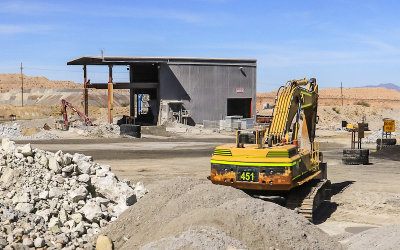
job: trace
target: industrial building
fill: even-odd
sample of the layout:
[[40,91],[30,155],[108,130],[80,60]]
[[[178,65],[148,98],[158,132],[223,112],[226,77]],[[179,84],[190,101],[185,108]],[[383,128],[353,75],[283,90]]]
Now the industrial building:
[[[84,87],[83,94],[84,112],[88,115],[88,88],[108,89],[108,107],[109,122],[112,122],[113,96],[113,89],[130,89],[130,114],[138,123],[159,124],[166,120],[174,118],[183,123],[191,124],[202,123],[206,121],[217,121],[223,119],[227,116],[238,115],[251,119],[255,114],[256,108],[256,73],[257,61],[253,59],[200,58],[154,57],[108,56],[85,56],[69,61],[66,65],[83,65]],[[87,65],[106,65],[109,69],[109,79],[103,83],[92,83],[87,78]],[[125,65],[129,71],[129,82],[114,82],[112,71],[114,65]],[[143,96],[147,97],[149,113],[141,113],[139,109]]]

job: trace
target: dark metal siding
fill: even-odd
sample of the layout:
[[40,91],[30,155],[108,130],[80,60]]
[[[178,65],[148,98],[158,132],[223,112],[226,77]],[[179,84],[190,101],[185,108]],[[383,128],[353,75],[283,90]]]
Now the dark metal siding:
[[[253,115],[255,114],[256,82],[256,67],[248,66],[242,66],[245,76],[241,71],[239,66],[207,65],[174,65],[162,63],[160,69],[160,98],[166,100],[183,100],[185,104],[185,108],[191,110],[193,120],[197,123],[203,123],[203,120],[219,120],[224,118],[227,114],[227,98],[252,98],[253,102]],[[236,88],[244,88],[244,93],[240,94],[236,93]]]

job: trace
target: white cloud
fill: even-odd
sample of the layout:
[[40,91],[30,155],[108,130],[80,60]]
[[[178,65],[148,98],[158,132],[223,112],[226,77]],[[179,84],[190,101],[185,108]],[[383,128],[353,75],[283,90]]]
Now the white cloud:
[[19,25],[21,24],[16,25],[0,24],[0,34],[5,35],[12,35],[26,33],[40,33],[46,31],[52,30],[53,28],[52,26],[48,25]]
[[25,14],[29,14],[33,15],[37,14],[41,14],[44,12],[50,12],[65,11],[65,8],[60,5],[49,3],[34,2],[10,1],[5,1],[1,3],[0,4],[0,12],[3,13]]
[[30,3],[17,1],[9,1],[7,2],[0,3],[0,13],[14,14],[33,15],[47,13],[62,12],[87,16],[116,17],[148,18],[155,19],[166,19],[177,20],[189,23],[199,23],[207,20],[204,15],[197,13],[184,10],[153,8],[135,8],[127,7],[123,8],[105,5],[97,5],[81,3],[73,8],[71,4],[66,3],[62,6],[57,4],[38,2],[34,2]]
[[182,21],[188,23],[203,23],[208,19],[203,15],[198,13],[192,12],[185,10],[159,9],[155,8],[115,8],[115,7],[102,12],[100,9],[92,10],[91,12],[87,13],[88,15],[104,17],[114,17],[119,18],[123,17],[132,18],[157,19],[168,19]]

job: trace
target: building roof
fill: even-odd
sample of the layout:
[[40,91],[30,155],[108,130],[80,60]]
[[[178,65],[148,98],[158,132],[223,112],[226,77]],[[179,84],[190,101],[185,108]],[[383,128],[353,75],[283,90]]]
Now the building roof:
[[158,63],[177,64],[200,65],[227,65],[250,66],[256,66],[257,60],[255,59],[245,59],[223,58],[200,58],[178,57],[148,57],[126,56],[83,56],[67,62],[67,65],[126,65],[138,63]]

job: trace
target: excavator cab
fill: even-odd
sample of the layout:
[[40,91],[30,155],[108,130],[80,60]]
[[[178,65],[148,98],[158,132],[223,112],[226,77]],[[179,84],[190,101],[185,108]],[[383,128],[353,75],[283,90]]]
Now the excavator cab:
[[263,129],[261,130],[238,130],[236,134],[236,144],[238,148],[244,148],[246,144],[253,144],[262,145],[264,140],[264,135],[266,131],[267,130]]

